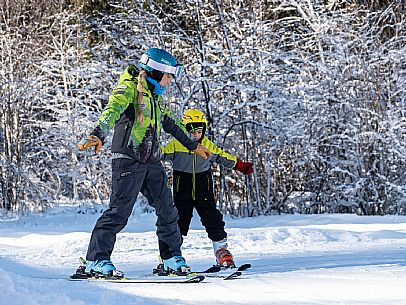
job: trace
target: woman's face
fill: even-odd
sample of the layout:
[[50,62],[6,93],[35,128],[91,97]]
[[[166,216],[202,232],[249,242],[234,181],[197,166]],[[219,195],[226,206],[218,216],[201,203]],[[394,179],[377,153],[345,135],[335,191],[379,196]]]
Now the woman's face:
[[202,136],[203,132],[203,130],[202,129],[198,129],[194,131],[191,134],[193,139],[196,141],[200,140]]
[[164,73],[164,74],[160,82],[159,81],[159,85],[163,86],[168,87],[172,79],[172,75],[168,73]]

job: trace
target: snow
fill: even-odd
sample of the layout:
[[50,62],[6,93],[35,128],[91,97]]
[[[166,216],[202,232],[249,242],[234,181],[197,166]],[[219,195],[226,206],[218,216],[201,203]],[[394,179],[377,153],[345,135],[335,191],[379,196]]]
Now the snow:
[[[137,284],[86,282],[75,282],[66,280],[75,270],[78,265],[78,258],[85,255],[92,228],[100,213],[82,214],[71,208],[58,208],[41,215],[31,215],[14,218],[6,215],[0,218],[0,285],[2,292],[0,304],[26,305],[133,304],[363,304],[406,304],[406,218],[401,216],[366,216],[328,214],[324,215],[280,215],[251,218],[225,218],[230,247],[238,264],[250,263],[254,266],[238,280],[227,281],[217,278],[206,278],[204,282],[197,284]],[[126,228],[119,234],[112,259],[116,266],[130,277],[134,277],[148,274],[157,264],[157,241],[155,233],[155,215],[151,214],[132,215]],[[184,242],[183,253],[193,270],[203,270],[214,263],[211,243],[195,214],[190,231]]]

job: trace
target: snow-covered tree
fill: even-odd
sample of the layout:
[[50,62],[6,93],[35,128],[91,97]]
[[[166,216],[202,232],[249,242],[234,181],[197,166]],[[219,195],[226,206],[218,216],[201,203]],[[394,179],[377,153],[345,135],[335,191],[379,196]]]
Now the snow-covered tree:
[[250,216],[272,213],[291,213],[355,212],[361,214],[405,213],[404,145],[405,123],[405,1],[355,1],[341,0],[327,1],[289,0],[224,2],[220,0],[202,1],[84,1],[80,0],[55,2],[18,0],[12,5],[1,4],[0,52],[1,58],[0,107],[0,188],[3,209],[21,210],[41,207],[55,200],[107,200],[110,187],[109,138],[101,155],[94,157],[86,153],[77,153],[75,144],[92,130],[119,75],[129,63],[134,63],[148,47],[160,47],[172,52],[186,67],[186,76],[174,82],[167,98],[170,107],[179,117],[185,108],[199,107],[206,113],[209,121],[208,136],[222,148],[242,159],[254,162],[254,174],[250,177],[219,167],[214,168],[216,194],[220,209],[233,215]]

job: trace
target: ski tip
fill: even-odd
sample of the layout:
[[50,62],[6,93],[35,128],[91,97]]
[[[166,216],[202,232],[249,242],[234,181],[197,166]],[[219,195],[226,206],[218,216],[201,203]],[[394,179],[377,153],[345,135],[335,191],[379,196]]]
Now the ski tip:
[[242,275],[242,272],[241,271],[237,271],[228,276],[223,279],[225,280],[232,280],[237,278]]
[[252,267],[252,265],[248,263],[246,264],[244,264],[238,267],[237,271],[243,271],[248,269]]
[[206,277],[202,275],[199,275],[195,276],[191,278],[186,280],[187,283],[195,283],[202,282],[205,278]]

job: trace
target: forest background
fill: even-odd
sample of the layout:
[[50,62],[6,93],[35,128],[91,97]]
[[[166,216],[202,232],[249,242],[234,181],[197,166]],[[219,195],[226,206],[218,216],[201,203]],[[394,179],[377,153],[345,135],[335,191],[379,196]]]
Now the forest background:
[[[406,135],[406,6],[405,0],[234,0],[134,1],[79,0],[0,0],[0,210],[22,213],[26,211],[43,211],[62,202],[71,204],[108,202],[111,177],[109,138],[99,156],[76,151],[76,143],[91,131],[121,73],[128,64],[135,62],[148,47],[161,47],[174,54],[186,68],[186,75],[173,83],[167,100],[169,107],[180,117],[185,108],[200,107],[209,119],[208,137],[226,151],[254,164],[254,175],[246,176],[218,165],[214,167],[216,196],[220,209],[225,213],[238,216],[251,216],[281,213],[356,213],[360,215],[406,214],[406,181],[405,177]],[[140,197],[139,206],[148,209],[145,199]],[[166,164],[169,176],[171,164]]]

